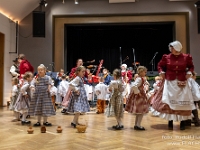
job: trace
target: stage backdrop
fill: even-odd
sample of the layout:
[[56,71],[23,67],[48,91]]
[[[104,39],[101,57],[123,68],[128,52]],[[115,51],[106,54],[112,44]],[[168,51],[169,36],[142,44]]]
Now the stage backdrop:
[[[65,51],[64,55],[65,65],[65,70],[69,71],[76,63],[76,59],[82,58],[84,62],[89,61],[95,59],[94,65],[98,65],[100,60],[103,59],[104,61],[103,67],[107,68],[112,72],[115,68],[119,68],[120,64],[120,52],[119,47],[121,47],[122,60],[126,59],[128,55],[129,59],[124,62],[129,67],[133,67],[133,48],[135,51],[135,55],[136,61],[143,65],[147,67],[149,71],[153,71],[150,62],[156,52],[159,52],[155,58],[155,66],[154,70],[157,70],[157,63],[161,58],[163,54],[169,54],[168,44],[173,41],[175,32],[174,26],[174,22],[166,22],[164,23],[151,23],[117,24],[77,24],[65,25]],[[86,66],[90,64],[85,64]]]

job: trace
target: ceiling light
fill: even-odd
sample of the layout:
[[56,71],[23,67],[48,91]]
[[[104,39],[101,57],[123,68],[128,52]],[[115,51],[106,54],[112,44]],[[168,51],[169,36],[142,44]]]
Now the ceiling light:
[[77,0],[75,0],[75,4],[79,4],[79,1]]
[[65,1],[66,0],[63,0],[62,4],[63,3],[64,5]]
[[40,6],[48,7],[47,6],[48,4],[46,0],[41,0],[39,4],[40,4]]
[[194,5],[195,7],[200,8],[200,1],[197,1]]

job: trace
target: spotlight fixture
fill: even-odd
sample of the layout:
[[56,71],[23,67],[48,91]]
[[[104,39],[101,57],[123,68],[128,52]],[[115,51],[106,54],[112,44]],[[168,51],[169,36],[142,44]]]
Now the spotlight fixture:
[[65,1],[66,0],[63,0],[62,4],[63,3],[64,5]]
[[194,5],[195,7],[200,8],[200,1],[198,0]]
[[39,4],[40,4],[40,6],[48,7],[47,6],[48,4],[46,0],[41,0]]
[[77,0],[75,0],[75,4],[79,4],[79,1]]

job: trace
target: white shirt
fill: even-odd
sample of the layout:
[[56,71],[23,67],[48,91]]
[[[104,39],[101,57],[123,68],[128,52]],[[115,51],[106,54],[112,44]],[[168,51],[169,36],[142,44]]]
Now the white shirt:
[[133,84],[132,85],[131,90],[132,92],[133,90],[134,94],[139,94],[140,92],[139,88],[137,87],[140,87],[142,83],[142,78],[141,77],[137,77]]
[[66,94],[69,88],[69,82],[65,80],[62,80],[60,83],[59,87],[59,91],[62,97],[63,95],[63,98]]
[[106,95],[108,92],[107,93],[108,86],[106,85],[102,82],[101,82],[95,86],[95,92],[97,96],[97,99],[104,100],[106,100]]
[[194,101],[199,101],[200,99],[200,87],[196,81],[192,78],[189,78],[188,81],[189,88],[191,89],[192,94]]
[[29,85],[28,81],[24,80],[23,85],[22,85],[20,93],[23,93],[21,94],[26,95],[27,93],[27,89],[28,89],[30,85]]
[[16,71],[16,69],[14,65],[12,65],[10,69],[10,74],[11,72],[12,76],[16,77],[18,74]]
[[50,89],[50,92],[51,96],[57,95],[57,88],[54,86],[53,85]]
[[78,91],[79,89],[79,83],[81,79],[80,80],[80,76],[79,78],[78,76],[74,78],[69,84],[69,88],[74,91]]

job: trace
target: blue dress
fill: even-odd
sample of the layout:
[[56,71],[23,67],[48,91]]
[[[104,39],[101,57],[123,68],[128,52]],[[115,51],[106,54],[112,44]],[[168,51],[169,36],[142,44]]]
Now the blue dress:
[[[71,95],[70,100],[68,106],[68,112],[78,112],[83,113],[88,112],[90,111],[90,107],[87,99],[86,91],[84,87],[84,83],[82,79],[83,78],[81,78],[77,76],[77,77],[72,80],[69,85],[73,92],[72,93],[72,97]],[[78,90],[79,90],[80,94],[78,95],[73,91]]]

